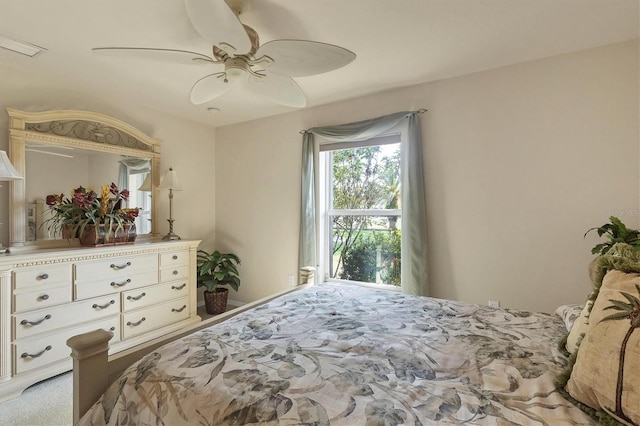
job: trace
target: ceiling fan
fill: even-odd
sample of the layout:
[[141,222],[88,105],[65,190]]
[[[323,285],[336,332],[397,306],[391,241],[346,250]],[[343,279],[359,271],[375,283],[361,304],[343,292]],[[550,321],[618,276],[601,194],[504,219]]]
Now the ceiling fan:
[[356,56],[353,52],[335,45],[305,40],[273,40],[260,46],[258,34],[250,27],[241,23],[236,13],[222,0],[184,0],[188,16],[195,30],[206,40],[213,44],[212,57],[200,53],[182,50],[138,47],[102,47],[91,49],[95,52],[121,56],[134,56],[185,63],[224,65],[224,70],[207,75],[195,82],[190,95],[191,102],[197,105],[205,103],[219,97],[240,81],[246,81],[250,89],[276,103],[292,107],[305,107],[306,99],[301,89],[292,78],[314,75],[338,69],[352,62]]

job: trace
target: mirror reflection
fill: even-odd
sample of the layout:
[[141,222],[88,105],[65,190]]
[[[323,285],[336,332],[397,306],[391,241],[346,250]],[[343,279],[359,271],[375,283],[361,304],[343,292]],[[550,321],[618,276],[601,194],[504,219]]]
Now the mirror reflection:
[[151,232],[151,187],[145,185],[145,179],[151,173],[151,160],[147,158],[127,156],[48,143],[26,141],[25,148],[25,187],[27,219],[27,241],[62,239],[61,235],[49,230],[44,222],[51,216],[45,201],[47,195],[58,194],[71,195],[73,189],[81,186],[99,191],[102,185],[114,183],[121,189],[128,189],[130,193],[127,205],[122,207],[140,207],[140,213],[135,222],[138,234],[147,234]]

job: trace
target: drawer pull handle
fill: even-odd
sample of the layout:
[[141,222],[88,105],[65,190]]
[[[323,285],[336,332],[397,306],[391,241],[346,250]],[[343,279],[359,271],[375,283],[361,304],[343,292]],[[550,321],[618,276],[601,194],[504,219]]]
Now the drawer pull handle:
[[176,290],[182,290],[184,287],[185,289],[186,283],[181,284],[183,285],[177,286],[171,286],[171,289]]
[[26,353],[27,352],[21,354],[21,358],[35,358],[39,357],[45,353],[46,352],[52,349],[52,348],[49,344],[48,346],[40,352],[36,354],[32,354]]
[[110,285],[114,287],[120,287],[124,286],[132,281],[130,280],[132,279],[128,279],[120,283],[113,282],[112,281]]
[[43,280],[48,279],[49,275],[48,277],[48,274],[44,273],[40,275],[39,274],[38,278]]
[[113,326],[111,327],[110,327],[109,331],[113,331],[111,332],[115,331],[115,327]]
[[146,293],[143,292],[143,293],[137,296],[127,296],[127,300],[136,300],[136,301],[141,299],[142,297],[146,296]]
[[49,295],[45,294],[39,297],[38,298],[39,301],[45,301],[49,299]]
[[100,309],[104,309],[115,303],[115,300],[111,300],[111,301],[103,305],[94,304],[93,303],[92,308],[96,309],[96,308]]
[[172,272],[174,276],[175,275],[176,275],[180,272],[177,270],[175,270]]
[[41,324],[43,321],[51,319],[51,315],[49,314],[48,313],[45,317],[37,321],[33,321],[23,320],[19,323],[22,325],[28,325],[33,326]]
[[147,319],[144,316],[140,321],[136,322],[130,322],[132,321],[127,322],[127,326],[138,326]]
[[186,307],[186,305],[183,305],[182,307],[178,309],[172,308],[172,312],[182,312]]
[[126,264],[120,265],[111,264],[110,267],[113,269],[119,270],[124,269],[129,266],[131,266],[131,262],[126,262]]
[[172,258],[173,260],[177,260],[178,258],[178,256],[177,255],[173,255]]

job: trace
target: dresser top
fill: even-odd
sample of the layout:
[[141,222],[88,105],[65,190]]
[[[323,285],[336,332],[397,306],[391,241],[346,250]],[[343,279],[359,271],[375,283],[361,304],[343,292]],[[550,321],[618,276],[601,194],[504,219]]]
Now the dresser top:
[[201,240],[188,240],[166,241],[159,238],[150,239],[137,242],[136,243],[110,246],[90,247],[71,245],[67,247],[55,247],[27,246],[19,248],[12,248],[10,252],[0,255],[0,269],[9,269],[47,264],[94,260],[119,256],[135,255],[147,253],[159,253],[180,250],[196,250]]

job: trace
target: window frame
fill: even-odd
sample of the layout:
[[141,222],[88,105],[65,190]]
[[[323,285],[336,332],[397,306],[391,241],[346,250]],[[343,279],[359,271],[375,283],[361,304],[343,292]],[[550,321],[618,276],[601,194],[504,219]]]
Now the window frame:
[[[330,277],[329,259],[332,255],[331,217],[336,215],[343,216],[396,216],[402,221],[402,209],[332,209],[332,151],[344,149],[353,149],[365,147],[398,144],[402,159],[402,132],[395,132],[356,142],[331,142],[319,144],[319,168],[318,172],[319,180],[318,196],[319,203],[318,226],[318,252],[319,256],[318,277],[324,282],[328,281],[346,284],[352,284],[381,289],[401,292],[401,287],[390,284],[371,283]],[[401,160],[399,174],[403,173]]]

